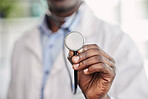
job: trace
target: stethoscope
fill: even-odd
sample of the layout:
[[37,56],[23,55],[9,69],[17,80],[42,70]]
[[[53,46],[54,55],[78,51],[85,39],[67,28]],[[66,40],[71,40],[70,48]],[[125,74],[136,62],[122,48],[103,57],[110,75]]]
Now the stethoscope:
[[[73,51],[74,55],[73,56],[77,55],[78,54],[77,51],[81,49],[83,47],[84,43],[84,38],[82,34],[76,31],[74,31],[70,32],[70,33],[66,35],[65,40],[65,45],[69,50]],[[66,61],[66,57],[64,57],[65,61],[65,64],[70,77],[72,90],[73,94],[76,94],[77,90],[77,85],[78,81],[77,74],[77,70],[74,70],[74,84],[73,85],[75,86],[72,87],[72,80],[70,74],[70,70],[69,72],[68,66]],[[66,50],[64,49],[63,49],[64,51]],[[64,54],[66,53],[64,52],[63,52]]]

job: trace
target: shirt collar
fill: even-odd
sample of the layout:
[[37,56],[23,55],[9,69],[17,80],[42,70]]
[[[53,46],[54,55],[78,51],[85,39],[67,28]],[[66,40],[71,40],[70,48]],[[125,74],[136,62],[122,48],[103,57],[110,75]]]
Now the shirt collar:
[[[61,27],[61,29],[63,29],[67,28],[71,31],[76,27],[81,17],[81,15],[83,11],[82,11],[84,7],[82,6],[85,4],[81,4],[81,5],[78,11],[73,14],[70,16],[65,18],[66,21],[65,22]],[[43,32],[41,32],[47,35],[50,35],[52,32],[48,27],[46,19],[46,16],[44,16],[44,18],[40,26],[40,28],[41,28]]]

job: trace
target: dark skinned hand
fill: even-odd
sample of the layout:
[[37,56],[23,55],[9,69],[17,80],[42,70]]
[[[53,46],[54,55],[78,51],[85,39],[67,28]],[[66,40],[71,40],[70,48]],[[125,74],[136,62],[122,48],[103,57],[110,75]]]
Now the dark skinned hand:
[[84,45],[82,49],[78,51],[78,55],[74,56],[72,51],[69,51],[69,58],[68,56],[69,61],[73,64],[73,68],[74,70],[78,70],[78,84],[81,89],[83,93],[86,98],[87,99],[109,99],[111,98],[107,94],[111,86],[115,76],[115,62],[113,58],[111,57],[97,46],[96,44],[92,44],[88,45]]

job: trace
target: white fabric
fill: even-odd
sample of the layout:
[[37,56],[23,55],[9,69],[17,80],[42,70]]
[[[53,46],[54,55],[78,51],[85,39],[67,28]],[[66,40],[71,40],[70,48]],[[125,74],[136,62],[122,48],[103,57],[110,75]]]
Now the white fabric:
[[110,99],[115,99],[115,98],[110,96]]
[[[118,26],[113,26],[98,19],[94,16],[90,9],[86,6],[84,13],[79,24],[75,30],[81,32],[85,38],[85,44],[96,43],[106,52],[116,60],[116,77],[109,92],[110,97],[111,95],[115,99],[148,99],[148,82],[145,74],[143,65],[143,61],[134,43],[128,35],[122,32]],[[12,76],[10,85],[8,93],[8,99],[40,99],[42,80],[43,72],[41,46],[40,37],[40,33],[37,27],[31,30],[24,36],[16,42],[12,58]],[[63,53],[62,49],[59,55],[55,62],[47,81],[45,88],[44,95],[45,99],[84,99],[83,95],[80,90],[77,95],[72,95],[70,87],[70,83],[68,74],[65,65],[63,57]],[[67,61],[72,74],[74,73],[69,62]],[[66,57],[68,53],[68,51],[66,48]]]

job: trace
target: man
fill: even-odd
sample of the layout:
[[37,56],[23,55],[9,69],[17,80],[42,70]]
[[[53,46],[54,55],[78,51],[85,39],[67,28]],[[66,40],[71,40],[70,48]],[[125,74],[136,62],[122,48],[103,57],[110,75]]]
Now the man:
[[[45,18],[42,24],[38,26],[31,30],[16,43],[12,59],[12,76],[10,85],[8,93],[8,99],[70,99],[74,98],[78,99],[82,99],[84,95],[85,99],[147,99],[148,95],[148,91],[146,90],[148,87],[148,83],[145,74],[142,60],[139,53],[136,48],[132,40],[116,26],[112,26],[96,18],[91,11],[83,1],[79,0],[47,0],[50,12]],[[68,59],[73,63],[73,69],[78,71],[78,84],[81,90],[82,91],[78,90],[77,94],[73,95],[70,88],[70,83],[69,78],[68,71],[65,65],[63,54],[65,54],[63,51],[63,43],[66,32],[67,33],[71,31],[78,31],[84,35],[85,39],[85,45],[82,49],[78,51],[79,55],[73,56],[73,51],[69,51],[69,55]],[[71,70],[70,63],[65,62],[68,64],[68,68]],[[116,61],[116,68],[115,65],[115,59]],[[67,55],[67,49],[66,52]]]

